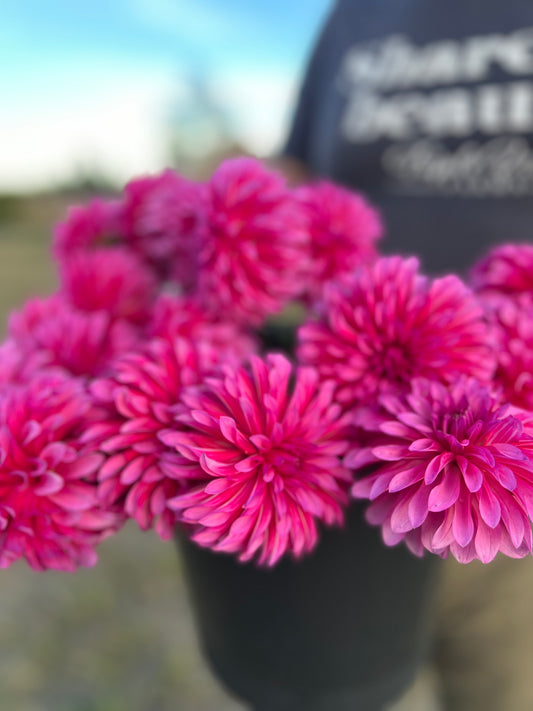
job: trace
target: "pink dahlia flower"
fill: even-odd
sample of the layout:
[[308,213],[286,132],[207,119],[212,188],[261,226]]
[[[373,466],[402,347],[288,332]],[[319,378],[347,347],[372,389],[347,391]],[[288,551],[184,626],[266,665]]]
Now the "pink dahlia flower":
[[224,162],[214,173],[208,185],[205,218],[200,256],[198,294],[203,304],[215,314],[257,326],[268,316],[281,310],[287,301],[301,292],[303,275],[308,265],[308,238],[302,209],[294,199],[280,176],[262,165],[259,161],[249,158],[239,158]]
[[189,291],[196,285],[198,245],[197,241],[198,223],[202,214],[205,189],[204,185],[187,180],[171,170],[166,170],[161,175],[143,177],[132,181],[125,186],[123,218],[128,241],[139,254],[160,273],[162,277],[174,279],[181,284],[185,291]]
[[163,293],[157,300],[153,309],[151,322],[148,330],[149,336],[171,339],[179,337],[196,342],[205,342],[210,344],[222,354],[234,355],[242,358],[258,350],[257,340],[248,332],[235,323],[214,318],[212,314],[203,309],[196,300]]
[[44,369],[48,369],[48,364],[49,360],[45,353],[32,352],[28,354],[14,339],[8,339],[0,345],[0,386],[8,384],[16,384],[20,385],[27,382]]
[[295,195],[301,203],[309,223],[311,260],[307,289],[312,299],[320,296],[324,285],[327,281],[347,275],[363,263],[370,262],[378,258],[374,243],[382,236],[383,228],[378,212],[360,195],[327,181],[323,181],[318,183],[304,186],[296,191]]
[[43,365],[62,368],[75,376],[95,376],[105,371],[116,357],[132,348],[138,341],[137,331],[125,320],[113,320],[104,312],[80,312],[68,304],[59,295],[43,299],[33,299],[28,301],[21,311],[12,313],[9,322],[9,335],[28,356],[39,356]]
[[255,356],[251,357],[251,369],[226,367],[220,375],[207,379],[203,387],[186,389],[182,395],[183,405],[174,427],[161,434],[161,439],[194,465],[200,482],[168,503],[180,514],[180,519],[193,527],[192,539],[201,545],[215,550],[236,553],[243,562],[258,554],[260,564],[273,565],[283,554],[290,553],[297,557],[312,550],[317,541],[316,521],[321,521],[329,525],[342,523],[349,475],[339,458],[348,447],[343,438],[344,422],[339,417],[339,408],[332,400],[332,383],[320,385],[317,372],[311,368],[304,368],[294,373],[290,363],[282,355],[270,355],[264,361]]
[[97,559],[94,547],[99,541],[116,530],[121,521],[117,516],[101,509],[96,498],[95,474],[103,458],[81,444],[80,437],[92,418],[90,400],[78,381],[51,375],[35,379],[24,387],[3,386],[0,392],[0,526],[0,567],[5,568],[23,556],[35,570],[52,569],[71,571],[80,566],[93,566]]
[[533,244],[506,244],[497,247],[492,250],[472,268],[470,277],[473,287],[478,291],[493,291],[505,294],[527,293],[533,298]]
[[469,289],[455,276],[447,276],[431,282],[418,272],[419,262],[413,258],[390,257],[379,259],[374,265],[362,267],[340,286],[331,284],[326,288],[322,320],[305,323],[299,330],[299,356],[303,362],[316,366],[323,379],[332,379],[337,383],[337,399],[347,407],[373,399],[378,392],[407,387],[414,376],[425,377],[451,383],[462,373],[485,381],[491,377],[495,364],[483,311]]
[[121,318],[141,324],[147,319],[155,296],[156,286],[154,275],[140,260],[137,256],[123,247],[114,247],[105,249],[99,248],[89,251],[75,252],[62,262],[61,269],[62,295],[75,307],[81,311],[95,311],[104,310],[112,319]]
[[[363,470],[352,491],[355,498],[366,498],[372,501],[367,513],[367,521],[381,526],[385,543],[395,545],[403,540],[415,554],[421,555],[425,549],[444,557],[451,553],[459,562],[466,563],[477,558],[486,564],[500,551],[511,557],[522,557],[531,551],[532,541],[530,518],[533,513],[533,433],[530,414],[501,405],[484,386],[472,379],[461,379],[449,386],[416,378],[409,394],[399,397],[388,395],[380,399],[384,415],[373,425],[374,445],[367,460],[375,462],[369,475]],[[344,458],[346,466],[358,466],[361,460],[360,453],[356,448]]]
[[90,247],[106,245],[117,241],[120,229],[120,201],[96,199],[86,205],[70,207],[65,220],[56,226],[53,250],[54,256],[61,261],[79,249],[85,250]]
[[504,400],[527,410],[533,410],[533,302],[529,294],[524,293],[509,297],[491,294],[481,298],[481,302],[485,307],[492,326],[497,364],[494,380],[494,384],[501,389],[501,395]]
[[122,512],[135,519],[143,530],[153,527],[163,539],[171,538],[177,514],[168,507],[168,501],[180,493],[189,477],[196,476],[190,465],[159,439],[158,434],[173,423],[172,408],[176,403],[184,386],[195,384],[216,359],[216,354],[206,346],[195,347],[184,339],[167,340],[155,338],[141,351],[130,353],[117,361],[110,376],[93,382],[90,389],[103,414],[100,420],[87,430],[83,440],[103,453],[106,459],[99,471],[99,498],[107,508]]

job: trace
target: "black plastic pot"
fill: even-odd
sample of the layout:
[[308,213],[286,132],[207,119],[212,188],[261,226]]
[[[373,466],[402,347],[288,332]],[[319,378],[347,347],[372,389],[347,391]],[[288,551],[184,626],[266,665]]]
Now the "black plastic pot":
[[284,560],[271,570],[261,569],[252,564],[241,564],[231,556],[213,553],[190,542],[182,532],[176,534],[188,580],[190,596],[204,653],[217,674],[227,687],[259,711],[378,711],[388,702],[397,698],[412,680],[427,651],[431,592],[439,560],[431,555],[418,560],[402,546],[391,549],[384,546],[377,531],[363,522],[363,505],[355,504],[350,510],[346,528],[323,531],[321,542],[313,554],[301,561]]

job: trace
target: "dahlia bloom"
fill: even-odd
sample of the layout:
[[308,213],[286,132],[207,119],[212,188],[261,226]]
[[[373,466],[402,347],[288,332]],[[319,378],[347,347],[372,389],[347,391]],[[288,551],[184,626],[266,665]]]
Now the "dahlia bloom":
[[[449,386],[421,379],[414,379],[410,393],[404,396],[384,395],[378,401],[383,409],[381,417],[376,418],[369,436],[374,443],[366,462],[374,461],[369,474],[363,469],[352,490],[353,497],[372,500],[367,512],[368,523],[381,526],[385,544],[393,546],[403,540],[415,554],[421,555],[425,549],[445,558],[451,553],[459,562],[466,563],[476,558],[487,564],[500,551],[511,557],[522,557],[531,552],[532,540],[530,519],[533,514],[533,431],[530,413],[501,405],[485,386],[474,380],[464,378]],[[345,457],[346,466],[358,465],[362,459],[356,448]]]
[[49,370],[48,364],[49,360],[47,356],[44,352],[36,352],[28,353],[14,340],[9,338],[0,345],[0,386],[8,384],[16,384],[21,385],[31,379],[38,373],[45,369]]
[[137,256],[123,247],[99,248],[88,251],[77,251],[63,260],[60,266],[61,284],[61,295],[71,304],[80,311],[94,311],[105,310],[111,319],[122,318],[133,322],[142,324],[148,317],[152,303],[155,297],[156,285],[154,275]]
[[280,311],[287,301],[301,292],[308,259],[308,237],[303,212],[278,174],[265,168],[260,162],[249,158],[240,158],[226,161],[215,171],[207,186],[205,215],[200,242],[198,296],[202,304],[213,313],[255,326],[260,325],[265,318]]
[[95,199],[86,205],[70,207],[65,220],[57,225],[55,231],[55,236],[52,250],[55,257],[61,261],[76,251],[94,247],[98,245],[102,246],[117,241],[120,229],[120,214],[121,206],[119,201],[111,200]]
[[222,354],[244,357],[258,350],[257,338],[240,326],[232,321],[218,319],[201,307],[195,299],[176,296],[169,294],[161,294],[154,305],[148,331],[149,337],[173,339],[179,337],[193,341],[209,343]]
[[519,294],[509,297],[491,294],[480,298],[485,308],[491,324],[495,346],[497,365],[494,377],[494,385],[500,389],[502,399],[527,410],[533,410],[533,302],[527,293]]
[[340,285],[331,284],[326,288],[322,317],[318,321],[305,323],[299,330],[299,357],[302,362],[316,366],[323,379],[333,379],[337,385],[337,399],[346,407],[362,404],[374,398],[378,392],[402,389],[408,386],[413,377],[426,377],[451,383],[460,375],[472,376],[485,381],[491,377],[495,364],[483,310],[468,288],[455,276],[450,275],[431,282],[419,273],[419,260],[390,257],[379,259],[374,265],[362,267]]
[[270,355],[264,360],[252,355],[249,367],[225,367],[221,374],[205,379],[203,386],[184,389],[175,424],[160,435],[161,439],[194,465],[200,482],[168,503],[179,513],[180,520],[192,527],[192,539],[201,545],[217,551],[236,553],[241,561],[249,560],[257,554],[259,563],[273,566],[283,554],[291,553],[295,558],[312,550],[317,541],[317,520],[329,525],[342,523],[350,475],[339,459],[348,446],[343,437],[345,424],[332,397],[332,383],[319,384],[318,372],[311,368],[303,368],[294,373],[291,364],[282,355]]
[[188,464],[158,438],[158,433],[173,423],[172,408],[176,403],[183,387],[199,382],[201,375],[214,364],[217,354],[207,346],[195,346],[183,339],[172,340],[154,339],[142,350],[130,352],[116,362],[110,376],[92,381],[91,392],[101,412],[100,420],[87,430],[82,440],[104,454],[105,460],[98,473],[100,500],[106,508],[122,512],[135,519],[143,530],[154,527],[163,540],[171,538],[176,518],[175,512],[168,507],[168,501],[180,493],[189,477],[196,475]]
[[493,249],[473,267],[470,276],[470,282],[476,291],[493,291],[505,294],[527,293],[533,297],[533,244],[504,244]]
[[139,336],[133,326],[124,320],[118,319],[112,320],[106,312],[82,312],[69,305],[62,297],[57,295],[43,299],[32,299],[27,302],[21,311],[11,313],[8,330],[11,338],[27,356],[38,356],[47,367],[59,367],[75,376],[95,376],[105,371],[114,358],[130,349],[137,343]]
[[124,202],[122,216],[127,241],[162,277],[176,280],[187,292],[193,289],[196,283],[198,246],[197,241],[197,227],[203,213],[204,186],[186,179],[171,170],[167,170],[159,175],[140,178],[132,181],[126,185],[124,192]]
[[304,186],[295,191],[295,195],[301,204],[308,222],[310,237],[310,271],[307,282],[307,291],[311,299],[319,297],[326,282],[347,275],[363,263],[370,262],[378,258],[374,243],[382,236],[383,228],[377,211],[360,195],[327,181],[322,181],[314,184]]
[[79,381],[54,374],[36,378],[23,387],[4,385],[0,391],[0,447],[2,454],[0,461],[0,527],[2,531],[0,542],[0,567],[5,568],[23,556],[35,570],[53,569],[71,571],[80,566],[93,566],[96,562],[95,545],[118,528],[122,519],[101,509],[97,501],[94,477],[103,457],[82,445],[80,437],[92,416],[90,400]]

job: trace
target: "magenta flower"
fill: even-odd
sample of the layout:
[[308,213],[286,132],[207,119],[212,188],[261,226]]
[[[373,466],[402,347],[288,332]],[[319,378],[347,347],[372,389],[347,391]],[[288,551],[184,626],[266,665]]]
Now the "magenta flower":
[[121,207],[119,201],[96,199],[86,205],[70,207],[65,220],[56,226],[53,250],[55,257],[61,261],[75,251],[82,250],[96,246],[103,246],[117,241],[120,229],[120,213]]
[[527,293],[533,297],[533,244],[504,244],[493,249],[473,267],[470,277],[473,287],[478,291],[493,291],[505,294]]
[[[369,474],[362,470],[360,479],[351,490],[355,498],[366,498],[372,501],[367,513],[367,520],[374,525],[381,525],[385,543],[393,546],[403,540],[414,553],[421,555],[424,549],[446,558],[450,552],[459,562],[466,563],[474,559],[489,563],[499,551],[511,557],[522,557],[531,551],[532,542],[530,518],[533,513],[533,434],[531,416],[526,412],[504,406],[483,385],[472,379],[461,379],[450,386],[415,378],[410,394],[400,397],[386,395],[379,400],[384,412],[373,424],[374,445],[367,460],[374,462]],[[355,448],[345,459],[346,466],[360,466],[362,453]]]
[[311,299],[320,297],[324,284],[328,281],[348,274],[363,263],[375,260],[377,256],[375,242],[382,236],[383,228],[378,212],[360,195],[327,181],[322,181],[317,183],[300,187],[295,194],[303,208],[309,224],[311,259],[307,289]]
[[502,399],[527,410],[533,410],[533,302],[529,294],[525,293],[513,295],[512,297],[491,293],[481,297],[481,302],[484,306],[491,322],[497,365],[494,377],[494,385],[500,388]]
[[303,211],[278,174],[264,167],[260,162],[250,158],[240,158],[226,161],[216,170],[208,184],[206,204],[206,215],[201,244],[198,293],[201,301],[212,313],[257,326],[268,316],[280,311],[287,301],[301,292],[303,284],[302,279],[308,265],[308,239]]
[[105,310],[111,319],[122,318],[140,324],[145,322],[150,312],[150,308],[155,297],[156,284],[154,276],[138,257],[123,247],[114,247],[105,249],[101,248],[73,253],[63,260],[60,267],[62,287],[61,294],[75,307],[81,311],[94,311]]
[[9,338],[0,345],[0,386],[8,384],[22,384],[27,382],[40,373],[43,369],[50,370],[49,365],[49,358],[45,352],[27,352],[13,339]]
[[234,322],[218,319],[201,307],[199,303],[193,298],[186,298],[168,294],[162,294],[157,300],[153,309],[151,322],[148,329],[148,333],[150,337],[173,339],[179,337],[196,342],[209,343],[222,354],[244,357],[258,350],[258,340],[249,332]]
[[3,386],[0,391],[0,515],[0,567],[5,568],[22,556],[35,570],[52,569],[71,571],[80,566],[93,566],[96,562],[95,545],[118,528],[121,522],[119,517],[101,509],[96,498],[95,474],[103,458],[81,444],[80,437],[92,417],[90,401],[78,380],[52,375],[35,379],[24,387]]
[[138,333],[128,322],[118,319],[112,320],[105,311],[93,312],[80,312],[68,304],[59,295],[42,299],[33,299],[28,301],[20,312],[12,312],[9,322],[9,335],[28,356],[38,356],[42,361],[43,366],[62,368],[72,375],[81,376],[93,376],[103,373],[117,356],[129,350],[138,342]]
[[168,501],[180,493],[189,477],[195,475],[193,468],[158,438],[158,433],[173,424],[172,408],[176,403],[183,387],[197,383],[204,372],[211,367],[217,356],[208,346],[195,346],[183,339],[166,340],[154,339],[141,351],[129,353],[117,361],[111,376],[93,381],[91,388],[95,401],[102,411],[101,420],[87,430],[83,440],[103,453],[106,459],[99,471],[99,498],[107,508],[122,512],[135,519],[143,530],[153,527],[163,539],[171,538],[177,514],[168,507]]
[[406,388],[414,377],[426,377],[451,383],[462,373],[486,381],[492,376],[495,364],[483,311],[469,289],[455,276],[447,276],[431,282],[418,272],[418,260],[391,257],[379,259],[373,266],[362,267],[341,285],[330,284],[326,290],[322,317],[319,321],[306,323],[299,330],[299,356],[303,362],[316,366],[323,379],[333,379],[337,385],[337,399],[347,407],[374,399],[378,392]]
[[125,188],[123,215],[125,233],[129,244],[151,265],[165,278],[171,278],[180,283],[186,291],[192,290],[196,283],[198,245],[197,241],[198,223],[203,213],[205,186],[185,179],[173,171],[167,170],[159,175],[145,177],[131,181]]
[[192,538],[201,545],[219,551],[237,553],[242,562],[257,555],[260,563],[273,566],[282,555],[289,553],[296,557],[312,550],[317,541],[316,521],[321,521],[329,525],[342,523],[349,475],[339,458],[345,451],[344,421],[339,418],[339,408],[332,400],[332,383],[319,385],[317,372],[311,368],[303,368],[294,373],[290,363],[282,355],[269,355],[264,361],[255,356],[251,357],[251,368],[225,367],[220,375],[206,379],[204,386],[184,390],[175,425],[159,436],[194,465],[200,482],[168,503],[185,523],[193,527]]

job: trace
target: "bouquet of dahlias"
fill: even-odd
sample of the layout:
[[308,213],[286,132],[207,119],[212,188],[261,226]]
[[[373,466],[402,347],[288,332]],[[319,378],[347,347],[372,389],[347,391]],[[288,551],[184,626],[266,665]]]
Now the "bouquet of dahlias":
[[[351,498],[368,499],[367,520],[381,527],[386,545],[404,542],[417,556],[427,551],[464,562],[477,558],[488,563],[499,551],[518,558],[532,550],[533,499],[533,247],[508,245],[494,250],[473,269],[469,286],[453,275],[432,279],[421,273],[417,258],[380,257],[375,246],[383,230],[377,211],[360,196],[326,181],[290,189],[279,174],[251,158],[224,161],[206,183],[193,183],[171,171],[129,182],[119,200],[98,200],[72,210],[57,227],[53,247],[61,284],[54,295],[30,300],[10,317],[7,340],[0,349],[0,567],[24,557],[33,568],[70,570],[96,562],[95,546],[130,518],[168,540],[179,524],[198,545],[271,567],[284,555],[298,558],[315,548],[321,526],[341,525]],[[301,316],[294,353],[268,352],[267,330],[296,310]]]

